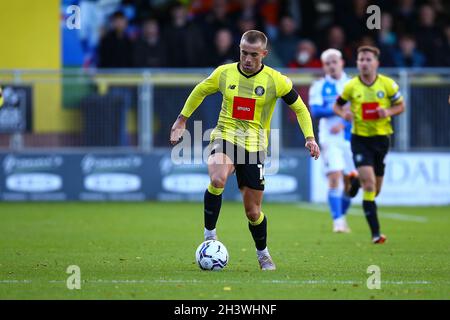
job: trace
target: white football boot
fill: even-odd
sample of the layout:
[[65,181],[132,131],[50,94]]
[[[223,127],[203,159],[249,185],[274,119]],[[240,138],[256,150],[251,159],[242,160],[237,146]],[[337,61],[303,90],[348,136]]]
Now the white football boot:
[[212,240],[218,240],[216,232],[216,229],[210,230],[204,228],[204,239],[205,241]]
[[257,250],[257,257],[261,270],[276,270],[276,267],[269,253],[267,248],[261,251]]
[[338,233],[350,233],[351,231],[344,216],[338,218],[333,221],[333,232]]

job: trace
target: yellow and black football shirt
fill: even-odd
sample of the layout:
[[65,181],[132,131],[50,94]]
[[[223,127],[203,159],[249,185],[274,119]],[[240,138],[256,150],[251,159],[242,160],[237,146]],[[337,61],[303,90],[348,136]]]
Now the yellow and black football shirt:
[[390,78],[384,75],[378,74],[374,84],[368,85],[361,81],[360,77],[355,77],[345,84],[342,94],[338,99],[338,104],[343,105],[348,101],[351,103],[350,109],[353,114],[352,133],[356,135],[368,137],[380,135],[389,135],[393,133],[391,122],[391,117],[383,118],[379,118],[378,113],[376,110],[379,107],[386,109],[390,107],[394,104],[400,103],[403,99],[396,82]]
[[220,91],[223,96],[221,108],[217,125],[211,133],[211,141],[218,139],[226,140],[236,145],[243,147],[250,152],[266,150],[268,143],[268,134],[270,130],[270,123],[277,99],[281,97],[293,110],[297,115],[298,121],[305,137],[314,137],[310,115],[306,106],[293,88],[291,80],[277,71],[267,66],[263,65],[257,73],[248,76],[240,70],[238,62],[220,66],[213,71],[211,75],[196,86],[188,98],[181,112],[183,116],[189,118],[207,95]]

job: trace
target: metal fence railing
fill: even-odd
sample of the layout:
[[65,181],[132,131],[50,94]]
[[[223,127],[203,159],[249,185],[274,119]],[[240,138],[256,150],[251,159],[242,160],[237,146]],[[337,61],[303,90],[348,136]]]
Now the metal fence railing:
[[[181,70],[170,69],[134,70],[79,70],[58,71],[32,70],[0,70],[0,81],[6,102],[0,110],[0,150],[27,150],[62,149],[73,150],[78,148],[151,150],[157,148],[168,148],[168,137],[170,128],[190,92],[195,85],[210,73],[211,69]],[[406,101],[406,112],[394,120],[393,148],[400,151],[417,150],[450,150],[450,108],[449,104],[450,84],[450,69],[381,69],[381,73],[393,77],[399,84]],[[280,100],[272,119],[272,128],[280,128],[281,148],[303,148],[303,139],[295,118],[289,108]],[[219,93],[207,98],[193,116],[193,120],[201,120],[203,131],[215,126],[222,101]],[[308,89],[312,81],[322,75],[321,70],[298,70],[286,69],[280,71],[290,76],[304,101],[308,102]],[[355,75],[358,70],[348,69],[349,75]]]

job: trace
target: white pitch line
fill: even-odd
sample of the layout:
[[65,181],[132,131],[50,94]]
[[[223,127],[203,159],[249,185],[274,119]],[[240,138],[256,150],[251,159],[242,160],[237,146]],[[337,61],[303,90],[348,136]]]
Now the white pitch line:
[[[380,208],[379,212],[379,216],[390,219],[395,220],[406,221],[413,222],[424,223],[428,222],[428,218],[423,216],[408,215],[408,214],[393,212],[387,212]],[[302,203],[297,205],[298,207],[303,208],[314,211],[321,212],[328,212],[329,210],[328,206],[321,204],[310,204]],[[349,215],[359,216],[363,216],[363,213],[359,210],[354,208],[350,208],[348,212]]]
[[14,280],[0,280],[0,284],[11,284],[16,283],[14,284],[21,283],[31,283],[34,281],[30,280],[16,280],[12,279]]
[[[192,279],[193,280],[173,279],[128,279],[116,280],[112,279],[106,280],[101,279],[91,280],[82,279],[81,282],[85,284],[150,284],[209,284],[213,283],[220,284],[235,284],[240,285],[260,283],[261,284],[276,284],[299,285],[332,284],[353,284],[364,285],[366,281],[356,280],[263,280],[257,281],[253,280],[251,281],[229,280],[208,280],[208,281]],[[434,282],[425,280],[405,281],[381,280],[381,284],[404,285],[430,285]],[[38,283],[41,281],[25,280],[16,280],[0,280],[0,284],[20,284],[24,283],[28,284],[33,283]],[[49,280],[48,283],[65,283],[65,280]],[[442,284],[450,284],[450,280],[445,282],[439,282]]]
[[[262,280],[255,283],[270,284],[365,284],[365,281],[347,280]],[[220,283],[227,284],[225,283],[246,284],[254,284],[255,281],[249,281],[245,282],[237,280],[206,281],[192,280],[165,280],[155,280],[155,282],[164,283]],[[385,284],[432,284],[432,282],[423,280],[415,281],[392,281],[388,280],[384,281],[380,281]]]

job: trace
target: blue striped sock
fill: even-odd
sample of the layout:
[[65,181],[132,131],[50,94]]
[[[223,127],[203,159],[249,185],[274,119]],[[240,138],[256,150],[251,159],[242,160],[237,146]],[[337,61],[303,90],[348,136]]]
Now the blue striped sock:
[[342,215],[342,191],[338,189],[329,189],[328,194],[328,201],[331,213],[333,220],[334,220],[341,217]]

